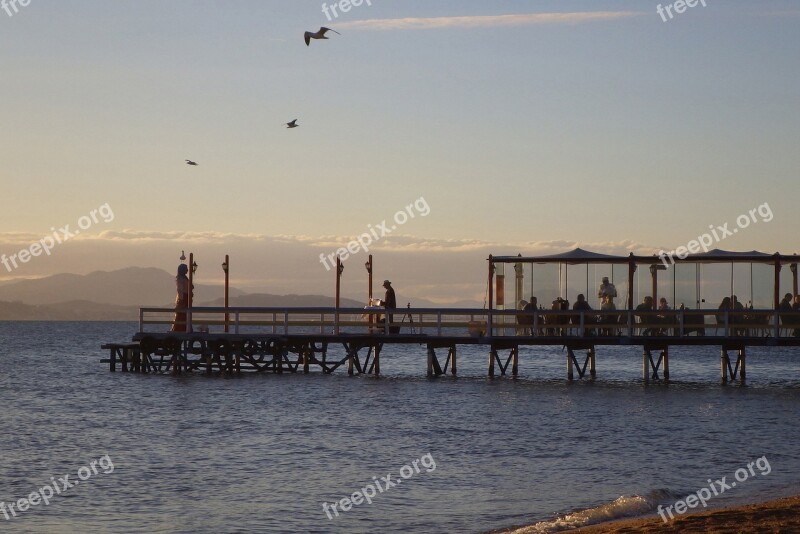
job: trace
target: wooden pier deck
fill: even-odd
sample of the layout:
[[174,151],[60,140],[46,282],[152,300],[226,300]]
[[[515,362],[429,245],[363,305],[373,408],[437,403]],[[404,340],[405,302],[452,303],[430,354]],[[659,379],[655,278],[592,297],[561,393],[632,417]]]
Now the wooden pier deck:
[[[746,381],[746,350],[751,347],[800,347],[800,338],[793,335],[800,322],[793,313],[781,317],[773,310],[751,310],[727,313],[721,323],[705,323],[708,316],[714,318],[718,310],[680,310],[661,312],[618,311],[615,323],[595,312],[515,311],[467,309],[397,309],[390,324],[378,324],[375,310],[323,308],[192,308],[187,317],[195,332],[169,332],[175,310],[170,308],[141,308],[138,331],[131,342],[103,344],[102,348],[110,351],[107,362],[111,371],[175,374],[193,372],[238,374],[243,372],[308,373],[315,369],[329,374],[344,366],[349,374],[381,374],[381,351],[388,344],[425,346],[426,376],[457,375],[458,346],[480,345],[487,347],[487,376],[518,376],[520,346],[552,346],[566,349],[567,379],[597,377],[596,353],[599,346],[639,346],[642,350],[642,379],[669,381],[669,348],[677,346],[716,346],[720,348],[720,381]],[[400,333],[389,333],[391,327],[400,327]]]

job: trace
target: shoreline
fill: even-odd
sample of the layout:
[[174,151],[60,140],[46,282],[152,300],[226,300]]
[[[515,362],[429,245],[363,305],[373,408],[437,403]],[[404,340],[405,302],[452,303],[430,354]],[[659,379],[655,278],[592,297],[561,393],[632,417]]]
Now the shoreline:
[[619,534],[636,533],[704,533],[708,532],[723,533],[751,532],[755,529],[760,532],[800,532],[800,496],[793,496],[764,502],[703,511],[683,515],[666,523],[658,516],[650,516],[643,518],[623,519],[579,528],[571,531],[582,534],[596,534],[615,533]]

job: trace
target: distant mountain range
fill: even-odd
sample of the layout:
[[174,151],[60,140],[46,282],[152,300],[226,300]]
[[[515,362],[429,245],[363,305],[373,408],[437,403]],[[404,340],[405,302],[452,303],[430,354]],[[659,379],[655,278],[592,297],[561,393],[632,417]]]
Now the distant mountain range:
[[[132,267],[109,272],[98,271],[85,275],[59,274],[39,279],[25,280],[0,286],[0,301],[15,301],[33,305],[45,305],[73,301],[83,301],[120,306],[169,305],[173,302],[175,291],[175,276],[163,270],[154,268]],[[220,287],[195,284],[195,295],[211,295],[220,293]],[[242,294],[239,290],[231,288],[230,292],[231,296]]]
[[[138,309],[143,306],[170,307],[174,304],[175,281],[173,275],[161,269],[131,267],[115,271],[98,271],[86,275],[60,274],[38,279],[0,284],[0,320],[62,320],[85,321],[105,320],[118,321],[138,321]],[[335,305],[334,297],[318,295],[298,295],[248,294],[230,287],[230,305],[248,307],[331,307]],[[221,286],[195,285],[196,306],[224,306],[223,297],[210,298],[221,293]],[[366,303],[342,297],[340,304],[343,308],[362,308]],[[413,304],[417,307],[435,307],[435,303],[422,299],[414,299]],[[475,303],[465,302],[451,307],[474,307]]]

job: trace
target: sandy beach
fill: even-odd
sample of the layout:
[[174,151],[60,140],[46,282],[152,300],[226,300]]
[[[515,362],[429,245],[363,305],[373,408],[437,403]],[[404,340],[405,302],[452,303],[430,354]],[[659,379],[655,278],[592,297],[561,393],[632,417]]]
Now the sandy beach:
[[800,532],[800,495],[758,504],[687,514],[665,524],[660,517],[624,520],[581,528],[574,531],[584,534],[616,533],[620,534],[629,533],[747,533],[751,532],[768,533]]

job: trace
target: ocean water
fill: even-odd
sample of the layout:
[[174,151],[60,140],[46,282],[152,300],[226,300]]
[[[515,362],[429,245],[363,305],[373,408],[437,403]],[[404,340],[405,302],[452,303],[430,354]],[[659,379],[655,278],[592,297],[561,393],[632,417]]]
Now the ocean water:
[[[516,527],[519,532],[549,532],[628,515],[654,514],[656,505],[667,505],[724,477],[733,482],[738,469],[763,458],[744,480],[707,502],[710,508],[795,494],[800,486],[800,349],[751,349],[748,354],[748,386],[719,385],[719,349],[689,348],[671,351],[671,384],[642,383],[640,348],[598,348],[598,380],[566,380],[565,355],[560,347],[521,348],[519,378],[487,378],[487,347],[459,348],[458,377],[427,379],[424,346],[387,346],[382,353],[382,377],[349,377],[342,368],[332,375],[249,375],[240,377],[166,376],[109,373],[101,343],[131,339],[135,323],[0,323],[0,503],[0,530],[11,532],[477,532]],[[62,492],[21,512],[17,501],[54,483]],[[343,512],[339,500],[363,490],[376,496]],[[338,517],[329,507],[337,501]]]

